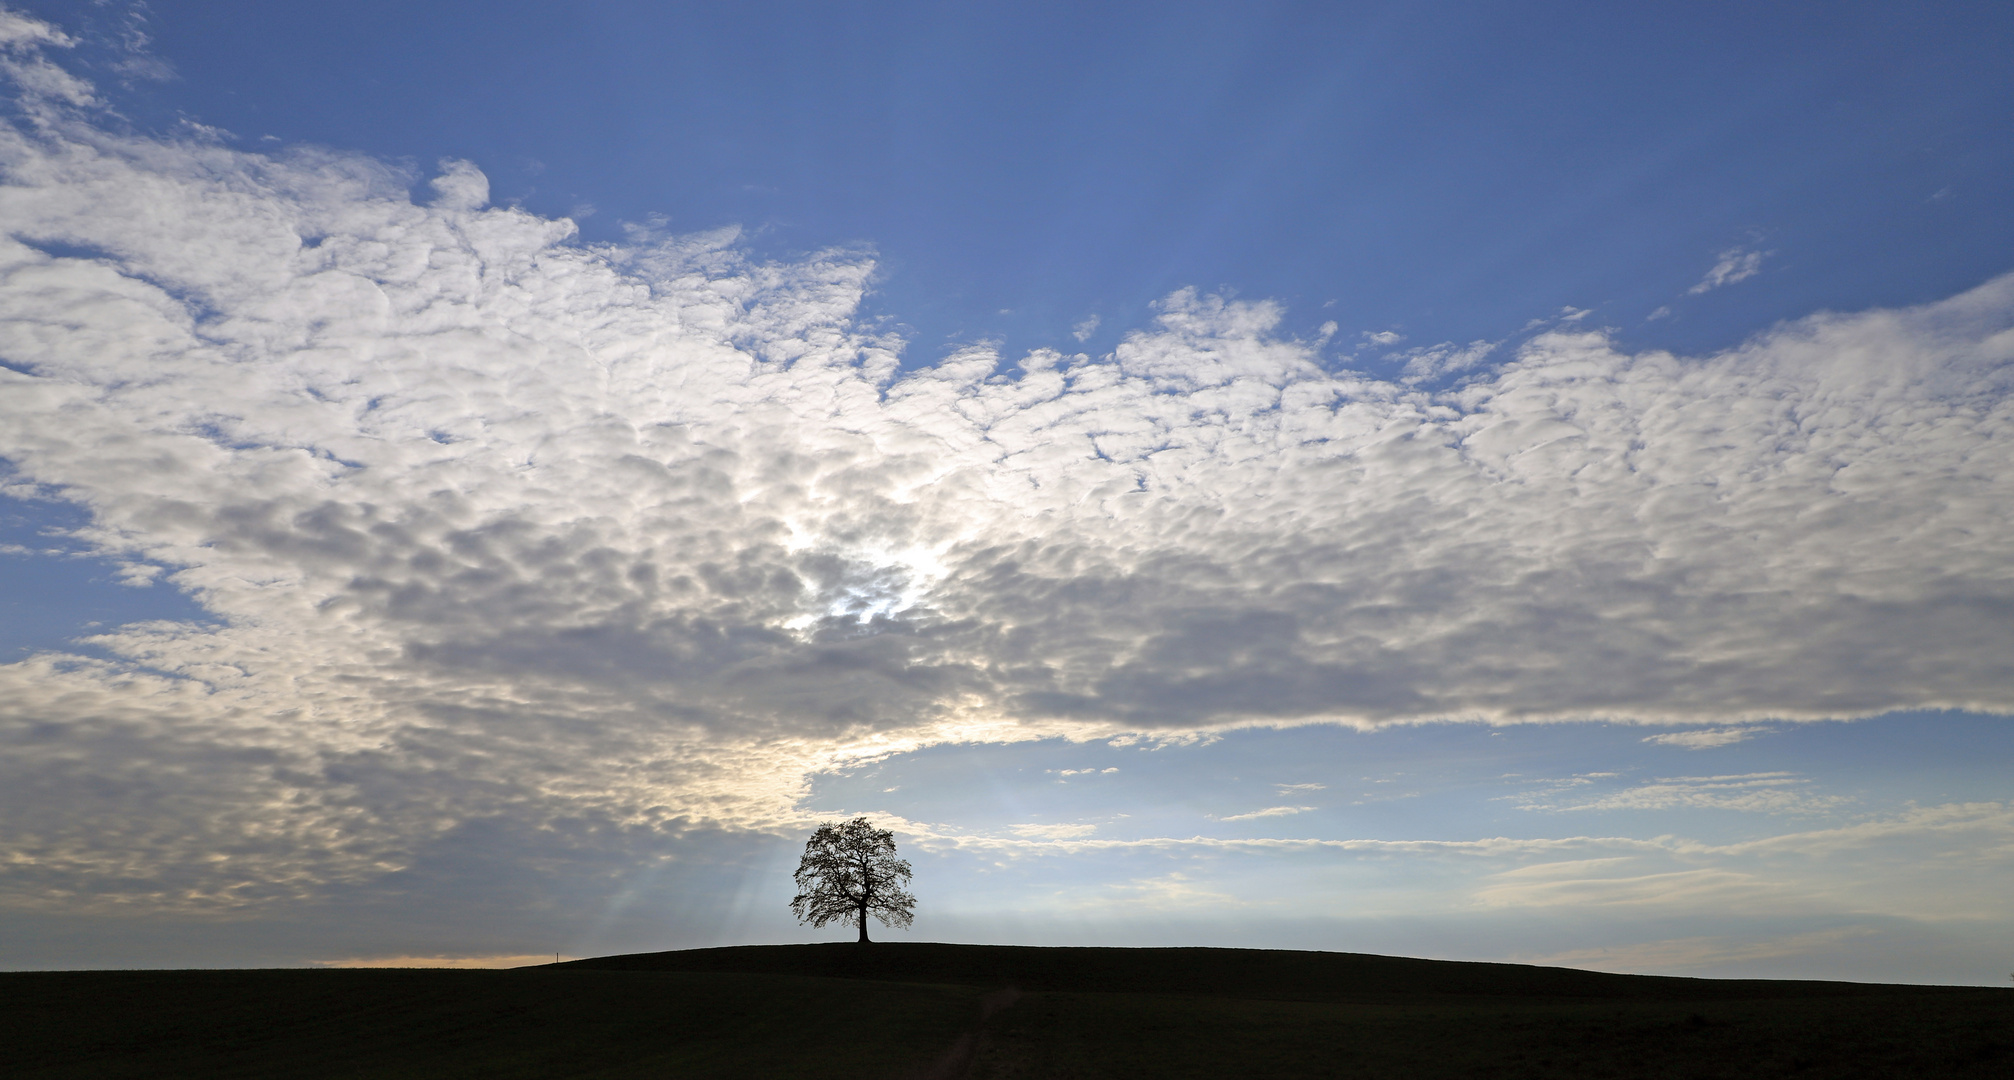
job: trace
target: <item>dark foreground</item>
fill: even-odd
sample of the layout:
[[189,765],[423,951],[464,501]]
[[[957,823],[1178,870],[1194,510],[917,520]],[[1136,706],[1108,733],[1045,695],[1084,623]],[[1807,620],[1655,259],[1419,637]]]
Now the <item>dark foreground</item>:
[[0,1074],[9,1077],[762,1077],[925,1078],[1522,1077],[2014,1077],[2014,994],[2004,990],[1806,982],[1673,979],[1345,954],[1213,949],[1056,949],[883,943],[714,949],[617,957],[511,971],[310,970],[0,973]]

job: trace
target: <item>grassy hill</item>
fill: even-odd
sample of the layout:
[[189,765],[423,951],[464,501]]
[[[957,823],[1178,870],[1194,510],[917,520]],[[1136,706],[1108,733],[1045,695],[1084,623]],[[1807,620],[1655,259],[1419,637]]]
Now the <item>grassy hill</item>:
[[1783,980],[1724,980],[1612,974],[1574,969],[1512,964],[1427,960],[1366,954],[1259,949],[1044,947],[878,942],[864,949],[852,944],[749,946],[625,955],[572,961],[548,967],[567,970],[733,972],[954,984],[1042,991],[1148,992],[1270,999],[1331,1000],[1369,995],[1450,995],[1695,1001],[1884,994],[1900,989],[1946,995],[1955,989]]
[[2006,1077],[2014,1074],[2014,993],[1993,989],[1625,976],[1553,968],[1273,950],[1038,948],[891,943],[701,949],[603,958],[509,971],[316,970],[0,973],[0,1075],[11,1077],[715,1077],[980,1078],[1205,1077]]

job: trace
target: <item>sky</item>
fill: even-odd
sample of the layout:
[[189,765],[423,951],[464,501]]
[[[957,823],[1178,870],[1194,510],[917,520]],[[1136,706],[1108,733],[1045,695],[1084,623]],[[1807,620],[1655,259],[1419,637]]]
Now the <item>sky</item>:
[[1598,4],[257,4],[10,1],[0,28],[0,968],[464,964],[848,936],[794,923],[790,871],[816,823],[864,814],[893,831],[916,876],[913,940],[1325,949],[1687,975],[2005,984],[2014,950],[2014,68],[2014,9],[1988,4],[1690,5],[1652,11]]

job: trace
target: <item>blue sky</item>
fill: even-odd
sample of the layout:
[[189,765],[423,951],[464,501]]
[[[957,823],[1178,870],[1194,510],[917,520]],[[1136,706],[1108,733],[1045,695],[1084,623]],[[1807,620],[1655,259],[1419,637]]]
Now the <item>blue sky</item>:
[[[1998,5],[1833,4],[1822,20],[1795,4],[1658,10],[1609,5],[1255,4],[1076,5],[364,3],[333,8],[226,3],[157,6],[144,25],[175,77],[121,93],[118,105],[142,125],[163,128],[184,117],[229,129],[254,147],[268,136],[416,163],[465,157],[485,169],[496,201],[579,219],[585,239],[611,241],[657,214],[679,233],[741,226],[748,249],[784,257],[843,243],[879,251],[883,276],[865,310],[912,328],[908,363],[932,362],[948,342],[998,338],[1010,350],[1072,346],[1071,328],[1099,315],[1104,348],[1148,318],[1147,304],[1185,285],[1284,301],[1298,333],[1335,318],[1346,332],[1332,356],[1364,331],[1401,331],[1412,344],[1499,338],[1565,305],[1592,309],[1633,343],[1693,350],[1727,347],[1779,318],[1939,300],[2005,270],[2010,195],[2004,10]],[[1686,298],[1724,250],[1771,251],[1750,287]],[[110,29],[118,7],[25,8]]]
[[14,3],[0,19],[7,96],[0,293],[0,821],[0,966],[439,961],[821,938],[789,923],[789,868],[811,823],[862,812],[893,826],[917,865],[918,938],[1038,943],[1253,944],[1572,964],[1626,971],[1997,982],[2014,956],[2009,541],[2014,301],[2014,17],[2001,5],[1726,5],[1639,12],[1606,5],[1170,5],[182,4]]

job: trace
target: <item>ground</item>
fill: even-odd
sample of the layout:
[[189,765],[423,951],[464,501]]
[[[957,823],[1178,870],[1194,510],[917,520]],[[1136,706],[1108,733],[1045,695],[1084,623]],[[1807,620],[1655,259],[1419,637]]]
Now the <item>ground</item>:
[[1231,1077],[2004,1077],[2014,1071],[2014,991],[1787,981],[1675,979],[1331,953],[1205,949],[1052,949],[895,943],[707,949],[609,958],[510,971],[308,970],[0,973],[0,1071],[11,1077],[826,1077],[834,1074],[895,1080]]

